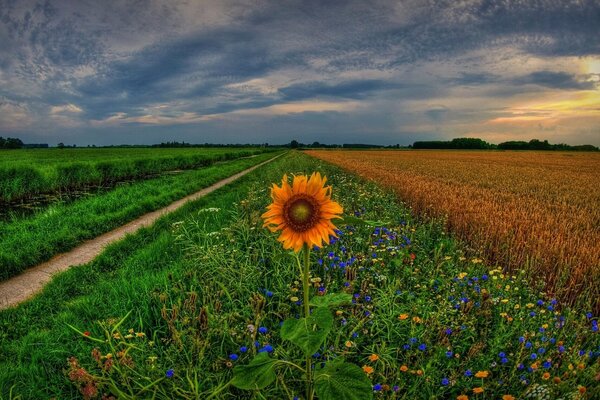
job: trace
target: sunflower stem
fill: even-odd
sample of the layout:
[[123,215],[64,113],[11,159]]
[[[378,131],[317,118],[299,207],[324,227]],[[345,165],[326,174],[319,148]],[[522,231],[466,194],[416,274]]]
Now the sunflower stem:
[[[304,257],[303,280],[303,292],[304,314],[307,321],[310,315],[309,294],[309,278],[310,256],[310,249],[308,245],[304,243],[303,249]],[[306,355],[306,396],[307,400],[313,400],[313,394],[312,381],[313,373],[311,365],[311,355]]]

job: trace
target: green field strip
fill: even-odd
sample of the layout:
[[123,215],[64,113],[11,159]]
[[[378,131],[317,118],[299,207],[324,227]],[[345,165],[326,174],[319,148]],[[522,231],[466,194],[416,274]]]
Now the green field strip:
[[123,186],[102,194],[78,200],[68,204],[52,205],[43,212],[28,217],[7,222],[0,221],[0,280],[5,280],[31,267],[48,260],[55,254],[72,249],[80,243],[116,228],[145,213],[159,209],[178,199],[261,162],[273,157],[274,153],[267,153],[254,157],[225,162],[197,170],[185,171],[176,175],[171,175]]

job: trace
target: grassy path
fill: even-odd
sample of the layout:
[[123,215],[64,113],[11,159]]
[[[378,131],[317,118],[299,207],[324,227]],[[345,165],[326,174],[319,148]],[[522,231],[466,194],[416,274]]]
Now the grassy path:
[[181,208],[184,204],[202,197],[234,181],[280,156],[279,155],[233,175],[199,191],[174,202],[163,208],[146,214],[120,227],[88,241],[68,252],[57,255],[50,260],[27,270],[22,274],[0,283],[0,310],[19,304],[39,292],[55,273],[63,271],[74,266],[85,264],[91,261],[101,253],[107,246],[140,229],[151,225],[162,216]]

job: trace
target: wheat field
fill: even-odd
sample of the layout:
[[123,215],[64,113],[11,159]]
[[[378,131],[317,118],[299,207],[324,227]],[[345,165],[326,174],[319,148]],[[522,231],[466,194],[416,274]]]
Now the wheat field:
[[308,154],[335,164],[360,175],[388,186],[419,215],[445,219],[448,229],[471,246],[474,252],[486,258],[488,262],[511,272],[524,267],[534,283],[539,284],[549,293],[571,303],[579,302],[598,311],[600,307],[600,208],[600,153],[542,152],[441,151],[434,150],[414,151],[342,151],[310,150]]

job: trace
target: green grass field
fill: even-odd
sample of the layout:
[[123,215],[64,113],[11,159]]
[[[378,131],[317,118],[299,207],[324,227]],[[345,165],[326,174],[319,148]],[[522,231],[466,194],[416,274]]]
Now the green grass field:
[[254,157],[228,161],[195,170],[185,171],[181,173],[132,183],[128,185],[120,186],[112,190],[65,204],[55,204],[35,214],[6,221],[0,221],[0,280],[4,280],[21,272],[25,269],[47,260],[57,253],[69,250],[82,242],[118,227],[145,213],[161,208],[176,200],[210,185],[220,180],[273,157],[274,153],[267,153]]
[[210,165],[215,162],[222,161],[259,154],[268,150],[255,148],[195,148],[173,149],[151,148],[92,148],[70,149],[0,150],[0,203],[24,200],[43,193],[63,193],[91,186],[110,185],[117,181],[139,179],[165,171],[191,169]]
[[[282,249],[275,235],[263,228],[260,216],[269,202],[270,183],[281,181],[282,174],[323,172],[333,186],[333,198],[345,207],[344,221],[337,221],[338,235],[327,247],[311,251],[312,296],[323,303],[333,294],[350,296],[353,301],[331,302],[327,317],[332,319],[330,332],[311,357],[322,399],[332,399],[326,369],[342,360],[354,365],[361,375],[338,380],[336,387],[350,398],[413,399],[500,399],[504,398],[597,398],[600,348],[596,315],[564,307],[525,282],[521,274],[507,275],[466,254],[465,246],[448,235],[439,223],[419,221],[390,193],[327,164],[294,151],[268,165],[162,219],[158,223],[110,247],[96,261],[58,275],[38,297],[17,308],[0,312],[0,399],[75,398],[135,398],[304,399],[304,374],[299,362],[305,356],[291,341],[281,338],[281,321],[302,316],[302,284],[295,255]],[[257,391],[234,388],[233,375],[252,370],[264,379]],[[367,380],[369,393],[347,391],[357,382]],[[255,355],[267,369],[247,367]]]

